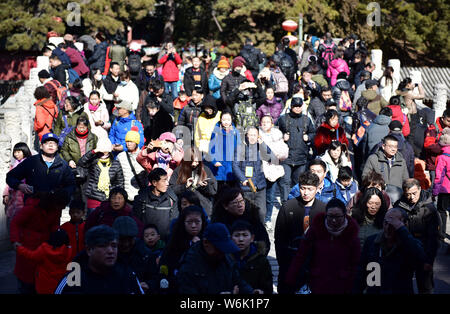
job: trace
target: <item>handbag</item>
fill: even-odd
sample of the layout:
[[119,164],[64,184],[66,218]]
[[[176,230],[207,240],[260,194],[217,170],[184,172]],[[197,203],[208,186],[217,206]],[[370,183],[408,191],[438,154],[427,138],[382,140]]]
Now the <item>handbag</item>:
[[135,179],[139,187],[139,189],[143,189],[144,188],[148,185],[146,171],[142,171],[141,173],[137,174],[133,164],[132,165],[131,159],[129,155],[128,150],[126,153],[127,159],[133,173]]

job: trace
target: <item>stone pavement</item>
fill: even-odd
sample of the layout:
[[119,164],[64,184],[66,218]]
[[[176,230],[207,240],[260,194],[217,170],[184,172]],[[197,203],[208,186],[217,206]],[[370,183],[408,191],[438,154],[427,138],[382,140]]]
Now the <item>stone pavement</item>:
[[[445,245],[441,245],[434,266],[435,288],[435,294],[450,294],[450,256]],[[15,252],[12,250],[0,253],[0,294],[17,294],[17,280],[13,273],[15,258]],[[278,266],[276,259],[274,240],[274,228],[269,233],[269,235],[271,242],[271,249],[268,256],[268,259],[272,267],[273,278],[274,280],[274,294],[277,290]],[[276,219],[280,206],[278,202],[272,213],[272,220],[273,228],[275,225]],[[62,215],[61,224],[69,220],[68,209],[64,210]],[[450,218],[447,222],[447,230],[450,230]]]

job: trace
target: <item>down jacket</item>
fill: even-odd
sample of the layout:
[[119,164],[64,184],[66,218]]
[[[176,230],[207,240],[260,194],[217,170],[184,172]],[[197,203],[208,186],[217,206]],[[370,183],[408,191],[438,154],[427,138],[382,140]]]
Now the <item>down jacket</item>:
[[169,239],[170,231],[170,225],[171,221],[179,216],[178,205],[178,199],[174,192],[170,188],[164,193],[159,196],[153,195],[154,186],[149,186],[140,190],[134,201],[133,210],[134,215],[146,225],[151,223],[156,225],[163,241],[167,241]]
[[146,171],[137,161],[136,158],[140,151],[138,147],[136,152],[132,153],[126,152],[122,152],[118,154],[117,159],[121,166],[124,178],[124,187],[128,195],[128,200],[133,201],[135,196],[137,195],[140,188],[135,176],[132,170],[129,162],[127,156],[129,153],[131,162],[134,168],[136,173],[139,177],[140,182],[142,185],[147,184],[147,181],[143,180],[141,173]]
[[[88,171],[87,186],[85,191],[85,195],[89,198],[99,201],[104,201],[108,199],[107,195],[102,191],[99,190],[98,187],[99,178],[101,170],[97,163],[100,157],[92,151],[88,151],[78,162],[77,166],[84,168]],[[110,190],[115,187],[124,187],[124,178],[122,169],[119,161],[114,160],[110,156],[111,163],[111,167],[109,168],[110,186]]]
[[346,72],[348,76],[349,74],[350,76],[350,71],[348,66],[345,60],[341,59],[334,59],[329,63],[326,75],[331,81],[331,86],[337,85],[336,84],[337,77],[340,72]]
[[443,154],[450,154],[450,146],[446,146],[441,148],[443,153],[437,157],[436,169],[436,173],[433,190],[433,195],[437,196],[439,194],[444,193],[442,194],[450,193],[450,157]]
[[39,140],[41,140],[43,135],[47,133],[51,132],[54,127],[55,122],[58,116],[58,109],[54,102],[49,98],[47,99],[42,99],[38,100],[33,104],[36,106],[36,110],[34,122],[34,129],[37,133],[39,137]]
[[53,294],[57,286],[59,281],[67,271],[67,264],[71,262],[71,248],[65,245],[55,248],[44,241],[36,250],[30,250],[23,246],[19,246],[17,250],[17,255],[22,257],[32,262],[36,265],[35,280],[35,286],[37,294]]
[[[80,160],[81,156],[81,152],[80,145],[78,141],[75,132],[74,128],[66,137],[63,145],[61,149],[61,156],[66,162],[70,162],[72,159],[76,164]],[[87,152],[95,149],[98,141],[98,137],[91,132],[89,132],[86,143],[85,148],[85,152]]]
[[[49,240],[50,234],[58,229],[60,225],[60,220],[62,209],[50,210],[39,207],[40,200],[36,198],[28,198],[25,203],[24,207],[14,216],[11,222],[10,236],[10,240],[12,243],[17,242],[21,243],[23,247],[32,250],[37,249],[40,245]],[[36,264],[32,261],[23,255],[17,254],[14,273],[21,281],[32,284],[35,282]]]

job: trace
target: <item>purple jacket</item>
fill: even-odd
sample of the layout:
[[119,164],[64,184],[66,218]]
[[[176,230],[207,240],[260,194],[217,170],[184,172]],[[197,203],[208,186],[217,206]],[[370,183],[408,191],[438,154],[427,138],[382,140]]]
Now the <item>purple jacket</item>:
[[81,54],[78,50],[71,47],[68,47],[65,52],[68,56],[71,62],[72,67],[79,76],[81,76],[89,72],[89,68],[86,65],[83,59]]
[[265,103],[259,107],[256,111],[256,113],[260,121],[262,117],[266,115],[270,115],[272,118],[274,123],[276,122],[280,115],[283,109],[282,103],[275,97],[270,100],[266,99]]
[[441,193],[450,193],[450,178],[449,180],[450,172],[450,157],[443,154],[450,154],[450,146],[446,146],[442,148],[442,154],[437,157],[436,170],[436,176],[434,181],[433,194],[435,196]]
[[330,62],[330,63],[327,70],[327,77],[331,79],[331,86],[334,86],[336,83],[337,77],[340,72],[346,72],[348,76],[350,73],[350,71],[348,66],[345,60],[341,59],[335,59]]

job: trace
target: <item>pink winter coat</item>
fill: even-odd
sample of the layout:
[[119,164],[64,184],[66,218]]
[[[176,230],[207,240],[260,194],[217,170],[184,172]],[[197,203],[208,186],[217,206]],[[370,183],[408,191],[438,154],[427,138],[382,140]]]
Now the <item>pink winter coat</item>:
[[441,193],[450,193],[450,157],[443,154],[450,154],[450,146],[443,146],[442,149],[442,154],[437,157],[436,168],[436,176],[434,182],[433,193],[434,197]]
[[[8,186],[6,186],[4,192],[3,191],[3,196],[9,195],[9,200],[5,207],[6,216],[11,219],[19,210],[23,208],[24,204],[24,193],[19,190],[15,190],[11,188]],[[17,166],[27,158],[25,158],[19,161],[17,160],[11,165],[10,170],[11,170]],[[21,182],[25,183],[25,179]]]
[[[149,153],[147,151],[144,147],[137,156],[136,160],[149,174],[153,169],[158,167],[157,153],[156,151]],[[173,172],[180,164],[184,156],[184,150],[180,146],[176,145],[170,161],[167,166],[166,170],[169,181]]]
[[330,63],[327,70],[327,77],[331,79],[331,86],[334,86],[336,83],[337,77],[340,72],[346,72],[348,76],[350,73],[350,71],[348,66],[345,60],[341,59],[335,59],[330,62]]

